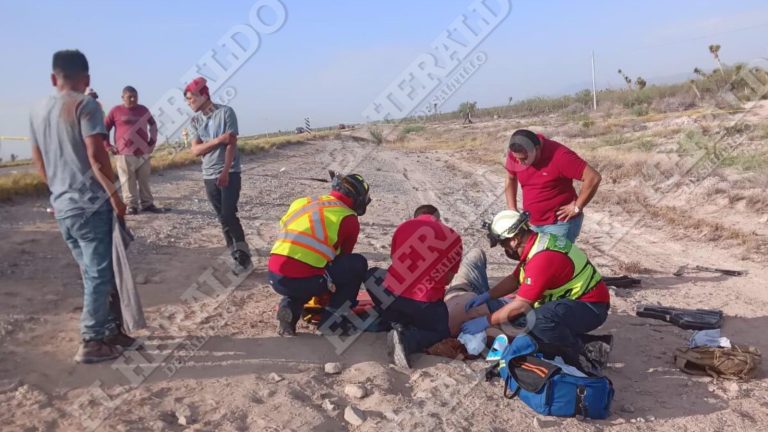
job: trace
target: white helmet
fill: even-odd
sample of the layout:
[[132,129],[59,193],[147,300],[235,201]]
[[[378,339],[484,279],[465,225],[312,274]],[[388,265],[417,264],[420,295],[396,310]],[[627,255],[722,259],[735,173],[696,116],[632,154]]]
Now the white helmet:
[[488,227],[489,230],[488,237],[491,243],[491,247],[495,246],[500,242],[506,239],[514,237],[521,228],[529,228],[528,222],[529,218],[529,213],[525,211],[521,213],[513,210],[504,210],[495,215],[492,222]]

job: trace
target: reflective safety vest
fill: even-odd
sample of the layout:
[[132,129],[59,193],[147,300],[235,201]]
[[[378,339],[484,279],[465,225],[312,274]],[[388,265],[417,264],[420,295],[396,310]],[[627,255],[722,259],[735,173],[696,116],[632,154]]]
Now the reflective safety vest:
[[[570,280],[562,286],[544,291],[540,300],[535,303],[533,307],[538,307],[545,303],[566,298],[576,300],[594,288],[603,278],[590,262],[585,253],[565,238],[549,234],[539,234],[531,250],[526,258],[526,262],[531,260],[535,254],[546,250],[558,252],[568,255],[574,266],[574,272]],[[520,272],[520,285],[525,281],[524,264]]]
[[341,201],[329,195],[324,195],[316,198],[304,197],[294,201],[287,212],[280,220],[280,229],[277,240],[272,248],[271,253],[290,257],[317,268],[323,268],[336,257],[340,251],[333,248],[336,243],[341,222],[344,217],[356,214],[353,210],[348,207]]

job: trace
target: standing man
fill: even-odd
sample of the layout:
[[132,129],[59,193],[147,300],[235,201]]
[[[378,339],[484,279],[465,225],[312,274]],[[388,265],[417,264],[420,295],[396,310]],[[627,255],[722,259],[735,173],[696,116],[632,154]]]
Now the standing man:
[[[609,310],[610,294],[599,272],[589,260],[586,254],[564,237],[545,233],[537,233],[530,228],[527,213],[506,210],[497,214],[490,225],[488,234],[492,246],[501,245],[507,257],[519,262],[513,272],[488,290],[484,254],[469,252],[477,259],[464,261],[462,272],[472,275],[469,281],[474,291],[480,293],[467,302],[465,307],[467,311],[486,304],[491,314],[477,317],[464,323],[461,328],[462,332],[473,334],[485,331],[488,327],[517,322],[520,318],[525,317],[527,328],[536,340],[557,350],[567,363],[578,367],[587,341],[584,335],[605,323]],[[504,298],[514,294],[511,299]]]
[[[523,208],[530,213],[530,223],[533,230],[540,233],[549,233],[565,237],[574,243],[582,227],[584,208],[593,198],[601,181],[601,175],[574,152],[565,146],[544,136],[521,128],[513,133],[509,143],[505,167],[508,173],[505,183],[505,193],[508,209],[518,211],[517,200],[518,182],[522,188],[523,200]],[[583,182],[578,196],[573,185],[573,180],[579,180]]]
[[366,287],[379,315],[384,321],[392,323],[393,330],[388,334],[388,351],[398,367],[409,368],[408,355],[420,352],[450,336],[448,309],[444,300],[446,288],[458,271],[462,256],[462,241],[459,234],[441,221],[438,209],[431,205],[422,205],[415,210],[413,218],[404,222],[397,227],[391,241],[391,264],[385,272],[375,267],[369,270]]
[[342,175],[331,171],[332,189],[329,194],[316,197],[305,197],[294,200],[280,222],[280,229],[268,262],[268,276],[270,285],[282,297],[277,314],[278,334],[282,336],[294,336],[305,304],[313,297],[321,297],[330,294],[329,304],[325,305],[318,327],[324,332],[334,332],[331,328],[335,323],[342,334],[349,333],[353,328],[345,313],[350,311],[343,306],[354,306],[368,267],[367,261],[363,255],[352,253],[358,238],[360,227],[358,216],[364,215],[371,200],[369,196],[369,184],[358,174]]
[[157,141],[157,125],[148,108],[138,103],[138,92],[133,86],[125,86],[122,92],[123,104],[111,109],[105,120],[105,125],[108,136],[112,128],[115,127],[114,146],[110,145],[108,138],[106,142],[110,151],[116,155],[116,164],[124,199],[128,204],[127,214],[132,215],[138,214],[140,208],[142,212],[160,213],[164,212],[154,205],[149,183],[151,171],[150,162],[150,156]]
[[30,127],[33,159],[40,175],[48,185],[51,192],[51,203],[61,232],[81,270],[84,288],[84,297],[80,328],[82,343],[74,360],[83,363],[94,363],[117,358],[125,349],[137,347],[136,340],[122,333],[118,316],[110,311],[110,295],[116,290],[112,258],[113,213],[122,219],[125,214],[125,207],[114,185],[115,177],[103,142],[106,137],[102,110],[95,100],[83,94],[90,82],[89,67],[86,57],[78,50],[65,50],[54,53],[51,80],[57,91],[42,102],[31,114]]
[[241,184],[241,170],[240,157],[237,145],[238,127],[235,111],[229,106],[214,104],[211,100],[207,81],[199,76],[186,86],[184,93],[188,105],[196,114],[190,121],[190,134],[192,141],[191,151],[197,156],[202,157],[202,171],[207,196],[220,222],[225,240],[234,261],[234,272],[241,275],[252,268],[250,249],[246,242],[243,228],[237,215]]

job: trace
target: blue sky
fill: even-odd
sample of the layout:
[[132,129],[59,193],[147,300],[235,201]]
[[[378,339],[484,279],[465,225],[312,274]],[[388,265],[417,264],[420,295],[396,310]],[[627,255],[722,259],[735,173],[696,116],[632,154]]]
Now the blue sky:
[[[590,52],[595,49],[597,60],[597,82],[600,87],[620,85],[618,67],[634,76],[641,75],[651,82],[691,72],[694,67],[715,67],[707,45],[720,42],[722,61],[730,63],[768,56],[768,4],[764,1],[656,1],[630,2],[513,0],[511,13],[477,49],[487,54],[488,61],[441,107],[441,111],[453,110],[462,100],[475,100],[482,106],[505,104],[509,95],[518,100],[531,96],[571,92],[590,83]],[[308,115],[316,126],[363,121],[362,112],[418,55],[430,51],[430,43],[470,6],[471,0],[440,0],[334,1],[282,0],[288,12],[285,25],[275,33],[262,35],[259,49],[226,84],[237,92],[231,103],[238,115],[242,134],[294,128]],[[5,86],[0,94],[0,135],[26,135],[29,107],[52,91],[49,80],[51,54],[58,49],[78,48],[90,58],[92,82],[106,108],[119,103],[120,89],[128,83],[139,90],[141,102],[151,107],[168,89],[179,85],[179,78],[234,25],[247,23],[253,0],[220,2],[186,1],[22,1],[0,0],[0,56],[3,60],[0,75]]]

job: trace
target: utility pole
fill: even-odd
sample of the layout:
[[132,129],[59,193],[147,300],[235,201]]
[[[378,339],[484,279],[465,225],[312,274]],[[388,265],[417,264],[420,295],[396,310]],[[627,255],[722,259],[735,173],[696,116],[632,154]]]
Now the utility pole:
[[593,110],[597,111],[597,98],[596,94],[595,73],[595,64],[594,49],[592,52],[591,64],[592,68],[592,76],[593,98]]

